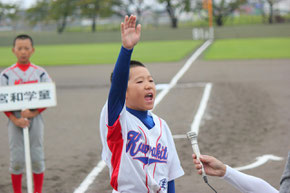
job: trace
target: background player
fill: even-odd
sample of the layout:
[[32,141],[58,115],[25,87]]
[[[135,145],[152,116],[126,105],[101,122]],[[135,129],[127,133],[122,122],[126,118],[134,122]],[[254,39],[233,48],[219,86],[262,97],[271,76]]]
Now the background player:
[[141,27],[140,23],[136,28],[136,16],[126,16],[124,21],[121,25],[122,47],[112,75],[112,82],[108,99],[101,113],[100,128],[103,147],[102,158],[110,168],[111,184],[114,189],[113,192],[124,192],[129,193],[144,192],[153,193],[175,192],[174,179],[183,175],[184,173],[181,167],[172,136],[166,122],[148,110],[153,108],[156,93],[155,84],[152,77],[149,72],[142,63],[135,61],[130,61],[131,55],[134,47],[140,39]]
[[[224,164],[220,161],[214,157],[206,155],[201,155],[200,160],[203,164],[206,174],[212,176],[216,176],[221,177],[229,183],[239,190],[244,193],[278,193],[278,191],[265,181],[259,178],[249,175],[245,174],[234,169],[229,166]],[[288,158],[283,175],[281,180],[280,193],[290,193],[290,151],[288,154]],[[193,161],[199,174],[202,173],[201,169],[201,165],[195,154],[193,154]]]
[[[43,143],[43,137],[44,127],[43,120],[40,113],[45,109],[40,109],[30,110],[28,109],[21,112],[22,111],[4,112],[9,119],[8,128],[10,155],[10,169],[13,189],[15,193],[20,193],[22,192],[21,188],[22,174],[24,170],[25,162],[23,133],[22,128],[29,127],[30,135],[29,134],[30,142],[30,147],[34,185],[34,192],[41,193],[42,189],[45,166],[44,160]],[[33,41],[31,37],[27,35],[19,35],[14,39],[12,51],[17,58],[17,63],[2,71],[0,78],[1,78],[0,86],[45,82],[50,82],[51,80],[46,71],[42,68],[30,63],[30,57],[34,52]]]

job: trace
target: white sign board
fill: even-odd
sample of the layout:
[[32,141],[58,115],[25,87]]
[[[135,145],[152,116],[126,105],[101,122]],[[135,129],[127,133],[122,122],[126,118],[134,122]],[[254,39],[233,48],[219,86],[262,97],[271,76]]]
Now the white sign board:
[[10,86],[1,86],[0,89],[0,111],[10,111],[28,109],[44,108],[47,107],[56,106],[57,102],[56,101],[56,91],[55,84],[53,83],[34,83],[30,84],[22,84]]

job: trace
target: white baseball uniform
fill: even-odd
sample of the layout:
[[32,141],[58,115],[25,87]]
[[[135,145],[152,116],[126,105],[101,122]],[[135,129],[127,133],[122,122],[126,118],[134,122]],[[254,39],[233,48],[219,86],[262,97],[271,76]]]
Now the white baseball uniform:
[[155,125],[150,131],[139,119],[128,111],[124,105],[119,117],[113,126],[108,126],[108,105],[106,103],[102,110],[100,121],[101,138],[103,146],[102,158],[106,163],[110,170],[111,182],[112,187],[117,191],[121,193],[125,192],[128,193],[167,193],[167,188],[168,182],[182,176],[184,172],[180,164],[171,132],[166,122],[151,112],[149,112],[153,118]]
[[[42,68],[38,66],[33,64],[29,64],[28,68],[24,70],[21,69],[18,64],[14,64],[1,72],[0,77],[0,87],[3,86],[23,84],[27,84],[43,82],[51,82],[51,79],[46,71]],[[29,131],[31,153],[32,167],[33,172],[38,174],[43,172],[45,170],[45,166],[43,146],[43,141],[44,125],[43,120],[41,114],[40,114],[30,120],[30,124]],[[9,119],[8,126],[9,143],[10,151],[10,172],[13,174],[20,174],[24,172],[25,160],[24,152],[23,129],[16,126]],[[17,118],[21,117],[21,111],[14,111],[12,112]]]

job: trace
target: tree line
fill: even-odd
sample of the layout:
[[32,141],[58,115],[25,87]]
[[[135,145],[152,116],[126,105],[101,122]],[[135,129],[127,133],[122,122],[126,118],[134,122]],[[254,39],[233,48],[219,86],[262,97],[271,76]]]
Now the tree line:
[[[205,8],[208,0],[155,0],[155,5],[148,5],[145,0],[37,0],[36,4],[25,11],[25,17],[32,25],[39,24],[45,24],[50,21],[54,21],[57,25],[57,29],[58,33],[62,33],[65,29],[67,25],[69,17],[88,18],[91,20],[91,31],[95,33],[97,24],[97,18],[104,18],[116,15],[122,17],[126,14],[129,15],[133,14],[137,15],[137,18],[142,18],[143,13],[148,10],[154,10],[154,6],[158,4],[165,9],[163,11],[167,13],[170,19],[172,28],[178,28],[178,16],[183,12],[199,12]],[[222,26],[229,15],[230,15],[242,5],[246,4],[249,0],[212,0],[214,22],[219,26]],[[3,19],[8,18],[12,20],[17,18],[17,14],[20,10],[19,5],[15,4],[5,4],[0,2],[0,24]],[[261,2],[269,3],[270,7],[269,23],[273,23],[273,4],[281,0],[257,0]],[[208,19],[206,15],[203,19]]]

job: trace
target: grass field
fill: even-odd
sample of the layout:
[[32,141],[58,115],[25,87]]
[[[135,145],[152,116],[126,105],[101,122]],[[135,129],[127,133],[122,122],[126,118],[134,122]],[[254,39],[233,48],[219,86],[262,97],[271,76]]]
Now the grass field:
[[[33,63],[43,66],[52,65],[68,65],[91,64],[111,64],[116,61],[120,47],[120,31],[106,31],[108,32],[86,33],[65,33],[61,35],[51,32],[26,32],[34,38],[36,51],[32,58]],[[225,26],[221,28],[215,28],[215,42],[205,54],[205,59],[261,59],[290,58],[290,24],[275,24],[273,25],[229,26]],[[180,28],[176,29],[164,28],[156,29],[144,29],[142,32],[142,38],[140,43],[136,47],[132,58],[148,62],[169,62],[181,60],[195,49],[202,41],[192,41],[192,28]],[[15,58],[11,52],[13,38],[20,32],[0,32],[0,66],[8,66],[15,63]]]
[[290,58],[290,37],[288,38],[258,38],[236,39],[226,39],[216,40],[212,46],[205,52],[204,58],[208,60],[212,60],[235,59],[273,59],[286,58]]
[[[57,65],[75,65],[98,64],[112,64],[116,61],[121,44],[119,43],[102,43],[97,44],[82,44],[60,45],[42,45],[36,46],[36,51],[31,59],[34,63],[42,66]],[[208,60],[239,59],[267,59],[290,58],[290,37],[286,38],[251,38],[229,39],[221,39],[215,40],[213,44],[205,53],[204,58]],[[146,63],[153,62],[169,62],[178,61],[184,58],[203,42],[190,40],[191,41],[180,40],[178,41],[149,41],[138,44],[135,48],[132,58]],[[0,47],[0,55],[1,61],[0,66],[8,66],[15,63],[15,58],[11,51],[11,47]]]
[[[30,60],[35,64],[43,66],[54,65],[81,65],[90,64],[113,64],[116,60],[122,43],[104,43],[102,44],[83,44],[61,45],[40,45],[36,47],[36,51]],[[144,42],[136,46],[132,58],[139,60],[146,63],[151,62],[167,62],[178,61],[182,59],[194,50],[194,49],[201,44],[201,41],[166,41]],[[10,47],[0,47],[0,55],[1,61],[0,66],[8,66],[15,63],[15,57],[12,53]]]

